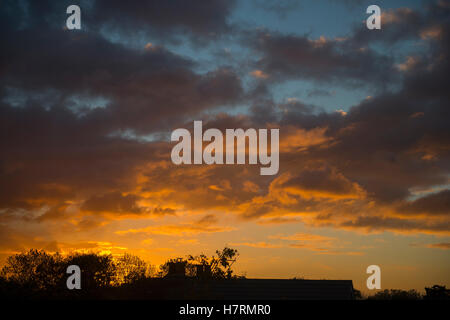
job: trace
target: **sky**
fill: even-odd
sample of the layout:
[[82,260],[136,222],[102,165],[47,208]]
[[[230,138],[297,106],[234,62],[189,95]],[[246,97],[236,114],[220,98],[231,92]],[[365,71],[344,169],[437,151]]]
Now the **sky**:
[[[240,251],[236,272],[254,278],[352,279],[356,288],[366,292],[367,266],[380,265],[382,288],[418,289],[437,284],[450,286],[450,139],[449,86],[450,2],[446,0],[430,1],[365,1],[361,0],[279,1],[258,0],[160,1],[3,1],[0,5],[0,149],[0,265],[10,255],[35,248],[52,252],[91,251],[120,255],[128,251],[157,266],[170,258],[202,253],[210,255],[227,245]],[[202,120],[204,128],[258,128],[280,128],[280,170],[275,176],[260,176],[259,165],[174,165],[171,160],[171,132],[177,128],[193,129],[193,121]],[[381,7],[381,30],[366,29],[367,9],[372,3]],[[66,8],[73,3],[81,8],[81,30],[68,30]]]

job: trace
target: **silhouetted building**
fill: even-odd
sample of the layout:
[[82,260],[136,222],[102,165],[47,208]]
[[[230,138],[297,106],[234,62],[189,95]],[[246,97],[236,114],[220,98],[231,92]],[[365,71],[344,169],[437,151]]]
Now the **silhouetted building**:
[[186,277],[185,271],[186,266],[185,262],[180,259],[169,263],[168,275],[163,279],[167,284],[165,294],[166,298],[187,299],[195,299],[242,300],[249,299],[264,300],[355,300],[353,285],[351,280],[308,280],[286,279],[241,279],[213,280],[211,275],[211,266],[207,264],[201,264],[195,265],[195,275],[192,277]]
[[350,300],[354,299],[353,285],[351,280],[299,280],[277,279],[237,279],[235,280],[218,281],[211,283],[209,295],[213,299],[233,299],[284,300]]
[[177,259],[179,260],[169,262],[168,265],[168,273],[166,277],[185,277],[185,269],[186,263],[180,259]]
[[223,300],[351,300],[355,299],[352,280],[300,280],[278,279],[246,279],[210,280],[204,281],[195,277],[190,279],[189,277],[181,278],[171,277],[159,280],[166,284],[160,286],[165,289],[159,293],[159,298],[164,299],[200,299]]
[[196,277],[200,279],[210,279],[212,276],[211,265],[207,264],[200,264],[195,266],[196,272]]

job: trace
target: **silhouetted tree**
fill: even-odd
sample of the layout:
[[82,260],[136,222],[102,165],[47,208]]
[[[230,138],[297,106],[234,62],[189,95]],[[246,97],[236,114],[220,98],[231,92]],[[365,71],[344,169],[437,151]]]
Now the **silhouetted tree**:
[[362,295],[361,291],[354,288],[353,290],[354,298],[358,300],[361,300],[362,299]]
[[414,289],[406,291],[407,290],[393,289],[387,289],[378,292],[374,295],[367,298],[370,300],[420,300],[422,297],[420,293]]
[[133,283],[134,282],[144,279],[150,272],[150,268],[149,264],[137,256],[126,253],[124,255],[116,259],[115,264],[116,271],[115,280],[115,284]]
[[190,265],[188,261],[188,260],[181,258],[172,258],[170,259],[169,259],[163,264],[159,266],[160,271],[158,272],[157,276],[159,277],[163,277],[167,275],[168,275],[171,263],[172,264],[178,264],[184,266],[182,267],[188,270],[187,275],[190,276],[191,274],[190,269]]
[[183,264],[187,276],[192,277],[196,275],[196,266],[200,265],[203,266],[209,266],[211,271],[210,275],[212,279],[231,279],[236,277],[233,273],[232,266],[239,255],[238,250],[226,247],[220,251],[216,249],[216,254],[211,257],[201,254],[196,256],[188,255],[186,259],[182,258],[170,259],[160,266],[159,276],[164,276],[168,274],[170,263]]
[[450,289],[446,289],[446,286],[435,285],[430,288],[426,287],[425,288],[426,294],[423,299],[430,300],[450,300]]
[[8,257],[5,265],[1,271],[1,276],[7,281],[12,282],[19,286],[26,287],[32,290],[48,290],[61,284],[63,277],[65,274],[65,266],[63,257],[58,254],[49,254],[42,250],[31,249],[30,252],[18,254]]
[[210,258],[202,254],[198,256],[188,255],[188,261],[190,265],[194,266],[198,264],[203,265],[211,265],[211,275],[213,279],[229,279],[234,278],[233,273],[232,266],[236,260],[239,255],[238,250],[226,247],[220,251],[216,249],[216,256],[213,256]]
[[81,280],[81,287],[88,291],[93,289],[111,286],[115,278],[116,270],[112,255],[101,255],[93,253],[76,253],[66,257],[65,262],[66,266],[71,265],[77,265],[80,267],[82,275]]

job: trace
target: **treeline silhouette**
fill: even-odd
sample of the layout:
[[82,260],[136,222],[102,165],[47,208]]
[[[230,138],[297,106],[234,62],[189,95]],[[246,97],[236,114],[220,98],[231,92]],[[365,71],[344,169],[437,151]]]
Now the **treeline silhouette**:
[[[242,278],[235,275],[232,266],[238,255],[238,250],[226,247],[211,257],[202,254],[198,256],[189,255],[185,258],[179,258],[171,259],[157,268],[137,256],[126,253],[118,257],[114,257],[110,254],[88,253],[72,253],[64,256],[58,253],[48,253],[43,250],[32,249],[25,253],[16,254],[9,257],[0,272],[0,298],[37,299],[41,298],[64,299],[139,299],[202,298],[205,294],[203,285],[196,284],[214,280],[226,280]],[[71,275],[65,272],[70,265],[78,265],[81,270],[81,290],[69,290],[66,285],[67,278]],[[177,270],[181,265],[182,271]],[[200,274],[199,270],[205,271]]]
[[[215,281],[229,281],[241,279],[246,277],[236,275],[232,267],[239,254],[237,250],[226,247],[211,257],[202,254],[197,256],[188,255],[184,258],[170,259],[157,268],[137,256],[126,253],[120,256],[116,256],[94,253],[73,253],[65,255],[33,249],[25,253],[16,254],[8,257],[0,272],[0,298],[5,299],[208,299],[208,284]],[[370,297],[363,297],[359,290],[354,290],[355,299],[384,300],[433,300],[450,299],[450,290],[443,286],[435,285],[425,289],[425,296],[415,290],[402,290],[394,289],[379,291]],[[81,270],[81,290],[69,290],[66,285],[67,278],[71,275],[65,272],[70,265],[78,265]]]
[[450,290],[443,286],[435,285],[431,287],[425,287],[426,294],[424,295],[414,289],[410,290],[391,289],[387,289],[380,291],[373,295],[368,297],[367,299],[372,300],[422,300],[420,299],[429,300],[450,300]]

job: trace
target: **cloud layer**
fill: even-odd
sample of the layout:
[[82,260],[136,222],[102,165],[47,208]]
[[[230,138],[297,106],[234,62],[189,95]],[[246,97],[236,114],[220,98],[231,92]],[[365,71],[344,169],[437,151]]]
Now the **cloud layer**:
[[[312,38],[307,34],[289,34],[264,28],[252,29],[229,22],[236,5],[234,1],[201,1],[187,4],[183,1],[148,1],[144,6],[96,0],[86,13],[86,29],[74,32],[65,30],[59,20],[64,4],[6,1],[0,17],[0,33],[4,45],[0,53],[0,146],[2,153],[0,164],[0,222],[3,250],[11,250],[40,244],[39,236],[48,228],[70,227],[80,231],[95,230],[120,219],[147,219],[154,221],[167,217],[180,217],[181,222],[115,230],[120,235],[141,233],[177,236],[227,232],[235,228],[222,223],[221,215],[230,214],[238,221],[249,221],[266,225],[298,223],[362,232],[424,233],[443,236],[450,236],[450,111],[449,79],[450,9],[446,0],[429,5],[421,12],[406,8],[387,11],[383,16],[385,27],[378,37],[358,25],[346,36]],[[171,163],[168,133],[178,127],[191,128],[193,120],[201,120],[206,128],[280,128],[280,173],[274,177],[261,177],[256,166],[176,166]],[[318,88],[313,95],[326,96],[342,88],[356,90],[371,86],[376,94],[338,113],[290,97],[276,98],[273,91],[293,80],[312,81]],[[232,38],[243,52],[251,52],[253,58],[234,56],[238,63],[218,63],[203,69],[203,60],[173,49],[187,44],[215,55],[217,43]],[[397,56],[378,46],[415,40],[422,48],[416,52]],[[327,247],[326,241],[321,241],[322,247],[299,241],[290,244],[317,250]],[[262,242],[238,242],[242,245],[270,248],[278,244]],[[437,192],[431,191],[415,196],[414,189],[431,190],[437,186],[444,186]],[[449,243],[441,242],[429,247],[447,248]],[[29,225],[31,237],[18,224]],[[142,38],[150,40],[139,47]],[[278,237],[280,241],[298,239]],[[139,40],[132,38],[139,31]]]

